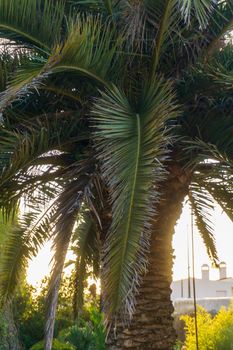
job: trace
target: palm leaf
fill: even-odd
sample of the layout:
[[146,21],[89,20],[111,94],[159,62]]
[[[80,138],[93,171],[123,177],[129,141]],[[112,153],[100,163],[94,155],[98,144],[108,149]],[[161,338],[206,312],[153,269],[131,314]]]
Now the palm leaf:
[[64,187],[64,190],[57,199],[57,211],[51,219],[51,221],[57,223],[53,234],[54,238],[53,247],[54,252],[52,273],[49,284],[49,289],[47,299],[48,306],[45,330],[45,350],[51,350],[54,328],[59,289],[66,256],[73,232],[74,225],[78,217],[79,212],[84,200],[86,201],[91,192],[89,188],[91,175],[89,172],[90,170],[90,165],[88,161],[81,169],[78,169],[78,174],[76,174],[77,179]]
[[9,77],[18,67],[26,57],[24,53],[19,51],[18,50],[17,54],[10,52],[9,48],[6,48],[4,44],[3,45],[2,51],[0,45],[0,93],[6,89],[7,82]]
[[212,9],[213,9],[216,2],[215,0],[179,0],[180,9],[186,23],[190,24],[191,17],[196,17],[199,23],[201,29],[204,29],[207,25]]
[[64,16],[64,5],[62,1],[44,0],[0,0],[0,37],[16,40],[25,44],[34,45],[49,52],[54,45],[60,41],[60,38],[62,23]]
[[1,256],[0,275],[0,298],[2,303],[8,302],[12,297],[21,280],[27,266],[28,260],[32,259],[37,253],[49,236],[48,231],[48,225],[47,218],[41,215],[41,207],[38,212],[32,212],[24,215],[12,228],[9,233],[7,240],[4,245],[4,249]]
[[103,0],[106,8],[110,16],[114,15],[113,14],[112,1],[113,0]]
[[118,77],[119,70],[116,68],[120,61],[116,51],[119,46],[119,42],[115,40],[115,33],[109,24],[104,25],[99,18],[88,17],[84,19],[78,18],[76,22],[70,25],[70,31],[66,41],[55,48],[52,53],[47,59],[43,58],[37,58],[28,62],[27,66],[21,69],[10,83],[8,88],[1,96],[0,110],[5,108],[16,98],[24,97],[31,89],[38,89],[51,74],[68,72],[72,72],[81,78],[86,77],[92,80],[93,84],[107,87],[111,85],[108,77]]
[[211,195],[214,199],[221,207],[223,211],[227,214],[231,221],[233,221],[233,204],[232,206],[233,199],[233,195],[231,187],[231,185],[226,186],[228,185],[222,184],[221,182],[216,183],[212,182],[213,183],[205,183],[205,185],[204,185],[206,189]]
[[132,309],[129,305],[133,304],[134,293],[138,283],[136,276],[142,276],[147,266],[147,255],[149,250],[150,236],[150,220],[153,215],[152,202],[158,200],[158,193],[153,189],[154,196],[153,201],[150,194],[153,185],[160,181],[163,173],[161,162],[164,158],[166,153],[166,144],[168,140],[163,131],[167,120],[176,115],[176,108],[174,104],[173,95],[170,85],[156,79],[151,86],[146,86],[141,95],[141,101],[135,109],[131,106],[124,93],[116,88],[102,94],[102,98],[97,101],[93,109],[93,120],[95,127],[94,137],[96,146],[102,166],[102,171],[109,189],[112,207],[112,224],[108,233],[104,249],[104,289],[104,296],[108,307],[106,311],[109,322],[113,314],[122,310],[122,305],[126,306],[127,311],[132,315]]
[[[195,167],[203,162],[210,160],[215,162],[219,162],[222,164],[227,165],[232,168],[233,164],[232,159],[233,150],[232,145],[233,147],[232,139],[230,139],[229,135],[224,135],[220,140],[215,139],[216,144],[210,142],[206,142],[201,139],[196,138],[195,140],[188,140],[183,142],[184,146],[183,151],[184,149],[184,158],[186,158],[187,166],[191,167]],[[217,132],[220,130],[216,130]]]
[[233,175],[232,170],[232,166],[226,165],[224,163],[216,162],[206,162],[205,164],[201,164],[197,167],[193,177],[200,187],[206,188],[205,189],[221,207],[223,211],[227,214],[229,218],[233,221],[233,208],[232,204],[233,202],[232,183]]
[[231,89],[232,89],[233,77],[233,66],[232,64],[233,54],[231,45],[227,44],[229,45],[226,46],[220,51],[211,56],[211,60],[210,58],[208,63],[208,67],[207,71],[205,66],[206,73],[215,81],[213,82],[218,84],[218,88]]
[[[81,126],[79,118],[72,118],[59,120],[59,114],[56,113],[49,116],[45,115],[38,116],[35,120],[22,122],[18,132],[16,129],[10,130],[4,127],[0,128],[0,147],[1,145],[0,154],[1,161],[0,170],[0,186],[3,186],[6,181],[14,177],[21,172],[21,176],[30,166],[43,164],[43,158],[40,158],[45,154],[54,150],[62,152],[65,147],[70,143],[77,142],[84,139],[83,133],[81,137]],[[80,136],[73,137],[75,128],[79,123]]]
[[56,232],[56,236],[54,244],[55,251],[54,260],[55,260],[51,277],[49,290],[48,297],[48,303],[49,305],[46,319],[45,332],[45,350],[51,350],[52,346],[53,337],[55,320],[59,289],[66,256],[67,252],[70,242],[78,210],[73,210],[69,213],[63,213],[62,217],[57,221],[55,232]]
[[218,260],[217,252],[215,243],[213,225],[211,221],[211,212],[213,212],[214,207],[214,203],[208,192],[203,188],[201,188],[197,183],[192,183],[190,187],[189,196],[189,201],[195,218],[195,222],[205,245],[208,254],[212,261],[216,264]]
[[8,82],[7,89],[0,94],[0,111],[4,109],[9,106],[14,99],[19,99],[24,97],[29,89],[37,89],[43,80],[47,77],[46,70],[46,59],[43,58],[39,59],[34,59],[32,58],[23,64],[15,73]]
[[117,62],[116,51],[119,44],[115,39],[115,33],[108,23],[104,26],[100,19],[93,17],[88,17],[84,19],[78,18],[76,23],[72,24],[70,29],[70,33],[63,47],[57,49],[54,53],[55,63],[53,67],[53,72],[71,71],[82,76],[86,76],[96,81],[105,86],[108,86],[109,82],[108,82],[110,74],[116,67]]
[[219,48],[225,46],[224,41],[225,41],[224,37],[228,36],[228,40],[231,39],[231,33],[233,26],[233,4],[231,0],[218,1],[216,9],[212,14],[209,22],[208,29],[209,33],[208,34],[208,44],[204,51],[204,56],[207,60],[210,57],[213,51],[219,51]]
[[85,282],[88,274],[88,270],[92,267],[92,271],[96,274],[96,268],[99,264],[99,256],[100,248],[96,232],[96,228],[92,218],[89,210],[85,209],[82,214],[80,222],[77,228],[74,233],[73,241],[73,251],[77,257],[75,265],[74,288],[73,304],[74,314],[76,320],[83,307],[83,301]]
[[179,19],[177,15],[178,15],[176,7],[178,2],[175,0],[163,0],[155,2],[152,0],[146,0],[145,5],[147,10],[150,14],[150,18],[152,18],[152,22],[158,29],[156,37],[155,42],[152,58],[151,73],[155,73],[160,59],[161,53],[166,42],[169,37],[170,42],[173,34],[171,34]]

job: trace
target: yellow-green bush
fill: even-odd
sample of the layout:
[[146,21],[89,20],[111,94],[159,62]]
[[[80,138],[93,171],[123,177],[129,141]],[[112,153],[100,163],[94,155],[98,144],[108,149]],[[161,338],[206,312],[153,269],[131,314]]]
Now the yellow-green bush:
[[[228,309],[222,308],[214,318],[202,307],[198,307],[197,317],[199,346],[200,350],[233,350],[233,303]],[[187,350],[196,350],[195,323],[194,317],[186,315],[181,317],[182,320],[184,320],[185,324],[186,337],[185,346]]]
[[[72,345],[60,342],[56,338],[53,342],[52,350],[75,350],[75,349]],[[44,348],[44,343],[45,342],[41,341],[32,346],[30,350],[43,350]]]

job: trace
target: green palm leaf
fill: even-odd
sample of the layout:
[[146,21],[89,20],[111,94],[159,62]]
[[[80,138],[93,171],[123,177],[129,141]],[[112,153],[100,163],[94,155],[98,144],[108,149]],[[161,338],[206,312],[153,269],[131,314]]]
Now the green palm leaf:
[[112,4],[112,0],[103,0],[104,3],[107,10],[110,16],[111,15],[112,17],[113,13]]
[[233,197],[232,182],[233,178],[232,167],[223,163],[217,162],[211,162],[203,164],[200,164],[197,168],[194,174],[194,178],[201,188],[202,187],[206,189],[213,198],[221,207],[223,211],[227,214],[229,218],[233,221]]
[[215,264],[218,260],[216,247],[215,243],[213,225],[211,221],[211,214],[213,213],[214,205],[213,200],[208,192],[204,188],[199,186],[199,184],[193,182],[190,187],[189,195],[189,199],[193,213],[195,218],[195,222],[200,233],[206,248],[209,256]]
[[209,43],[206,49],[204,49],[204,55],[208,60],[211,55],[213,51],[219,51],[219,47],[224,47],[223,43],[227,36],[231,41],[231,33],[233,26],[233,4],[231,0],[225,0],[223,1],[219,1],[217,5],[216,9],[211,16],[208,27],[209,31]]
[[233,192],[231,186],[223,184],[220,182],[216,183],[212,182],[213,183],[207,183],[204,185],[206,189],[211,195],[214,199],[221,207],[223,211],[227,214],[231,221],[233,221]]
[[186,23],[190,24],[191,17],[196,16],[198,20],[199,24],[202,29],[206,27],[207,24],[210,17],[211,12],[216,2],[215,0],[179,0],[179,1],[181,12],[183,16]]
[[63,18],[64,18],[64,6],[63,1],[43,0],[0,0],[0,37],[9,38],[21,42],[25,44],[34,45],[39,48],[49,51],[54,45],[60,41],[60,37]]
[[115,41],[115,32],[108,23],[104,25],[100,19],[93,17],[88,17],[84,19],[78,18],[76,23],[72,24],[71,26],[69,35],[62,48],[57,48],[53,55],[54,59],[53,72],[72,71],[82,76],[86,76],[96,81],[105,86],[108,86],[109,82],[109,77],[115,68],[116,70],[117,60],[116,51],[119,46],[119,41]]
[[[98,151],[104,177],[107,182],[113,207],[112,212],[112,223],[106,239],[104,250],[104,286],[103,290],[108,308],[108,317],[110,322],[113,314],[121,310],[122,304],[127,305],[127,300],[132,304],[138,281],[146,269],[150,238],[150,220],[154,213],[152,203],[158,199],[158,194],[154,188],[152,200],[151,195],[152,187],[161,180],[163,172],[161,162],[166,154],[166,144],[168,139],[164,131],[166,121],[176,115],[176,108],[174,104],[174,97],[170,85],[157,79],[151,86],[147,86],[142,92],[140,104],[135,107],[131,106],[125,94],[116,87],[107,92],[102,94],[102,98],[97,101],[93,109],[95,130],[94,134],[96,147]],[[129,307],[127,311],[131,314],[133,310]]]
[[85,209],[82,214],[80,222],[77,228],[74,233],[73,241],[73,250],[77,257],[75,265],[74,295],[73,300],[74,315],[76,319],[83,307],[83,302],[85,281],[87,277],[88,273],[88,269],[92,268],[92,272],[96,273],[98,269],[95,268],[99,265],[99,254],[100,248],[98,238],[96,232],[96,228],[93,219],[89,210]]
[[120,40],[115,40],[115,34],[109,24],[104,25],[101,20],[93,17],[88,17],[84,19],[78,18],[76,22],[70,25],[70,32],[65,42],[56,47],[48,58],[43,57],[29,60],[27,64],[18,71],[15,77],[10,83],[8,89],[1,95],[0,110],[6,108],[15,98],[19,98],[25,95],[31,89],[39,89],[40,85],[52,74],[68,72],[72,72],[81,78],[86,77],[92,80],[95,85],[97,84],[101,86],[110,87],[110,78],[118,77],[119,72],[118,67],[120,60],[116,52],[120,44]]
[[17,207],[21,196],[24,195],[29,199],[29,203],[35,196],[35,190],[37,193],[37,198],[50,196],[51,192],[56,193],[56,188],[59,189],[58,182],[62,187],[68,175],[73,170],[71,166],[79,168],[80,164],[75,159],[73,155],[66,152],[66,148],[73,147],[74,143],[77,145],[76,152],[80,149],[78,148],[79,142],[83,140],[83,135],[76,135],[77,122],[79,125],[79,132],[82,129],[79,118],[70,116],[67,121],[62,113],[62,120],[59,114],[53,114],[49,116],[41,115],[31,121],[25,120],[20,131],[4,129],[0,129],[0,184],[1,192],[0,205],[8,217]]
[[37,212],[35,211],[24,215],[12,228],[9,233],[2,252],[0,268],[0,299],[3,304],[12,298],[15,291],[18,286],[27,266],[28,260],[37,255],[38,252],[49,236],[47,216],[41,215],[41,207]]
[[51,348],[52,344],[54,329],[55,318],[58,299],[58,294],[67,251],[69,246],[75,222],[76,222],[78,210],[78,205],[75,209],[65,213],[63,212],[56,225],[55,233],[56,233],[54,244],[55,252],[53,269],[50,281],[48,296],[48,310],[46,319],[45,332],[45,348],[46,350]]
[[168,40],[170,45],[172,35],[174,35],[173,31],[177,25],[179,19],[177,9],[177,0],[159,0],[161,1],[146,0],[145,3],[146,10],[151,21],[155,27],[158,27],[157,36],[156,34],[155,44],[152,57],[152,64],[151,69],[152,73],[155,73],[160,59],[161,54]]
[[1,99],[0,102],[0,110],[2,110],[9,106],[13,100],[18,99],[25,97],[27,90],[31,89],[35,89],[39,88],[40,83],[47,77],[46,70],[46,65],[47,61],[45,58],[35,59],[32,58],[26,62],[24,62],[22,66],[13,74],[8,82],[8,87],[5,91],[0,94]]
[[70,183],[66,184],[63,191],[59,196],[56,202],[57,206],[57,209],[54,215],[51,219],[51,222],[56,224],[53,234],[54,239],[53,246],[54,253],[53,260],[53,266],[51,278],[49,283],[48,300],[48,306],[45,330],[45,349],[50,349],[51,347],[53,336],[56,310],[58,299],[58,293],[66,256],[67,252],[73,233],[74,226],[79,216],[80,210],[84,201],[91,195],[90,187],[90,182],[92,163],[87,161],[78,169],[78,173],[72,175],[77,179]]

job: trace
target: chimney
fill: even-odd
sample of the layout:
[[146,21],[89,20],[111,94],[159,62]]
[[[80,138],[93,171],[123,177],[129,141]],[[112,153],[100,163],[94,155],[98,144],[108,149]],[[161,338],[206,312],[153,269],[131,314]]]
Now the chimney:
[[226,279],[227,277],[226,264],[225,262],[221,262],[219,265],[219,279]]
[[209,280],[209,266],[207,264],[203,264],[201,268],[202,274],[202,280]]

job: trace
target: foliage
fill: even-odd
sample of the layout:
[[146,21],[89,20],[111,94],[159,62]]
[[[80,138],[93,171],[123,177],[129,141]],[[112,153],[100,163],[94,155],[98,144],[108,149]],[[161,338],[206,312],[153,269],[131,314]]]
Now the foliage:
[[[52,350],[72,350],[76,349],[71,345],[66,343],[63,343],[55,339],[53,342]],[[42,341],[32,346],[30,350],[44,350],[44,342]]]
[[182,350],[182,342],[178,341],[177,340],[174,346],[173,350]]
[[105,332],[103,322],[103,318],[101,314],[97,309],[98,308],[91,306],[93,307],[88,308],[84,314],[79,320],[78,324],[75,325],[67,329],[63,330],[59,333],[58,339],[62,341],[67,342],[75,346],[77,350],[105,350]]
[[[233,349],[233,305],[232,303],[228,309],[223,308],[213,317],[203,308],[199,306],[197,314],[198,332],[199,347],[203,350],[228,350]],[[180,318],[185,321],[186,338],[185,345],[188,350],[195,350],[196,348],[195,326],[195,322],[193,317],[185,315]]]
[[[42,340],[44,333],[45,311],[47,289],[48,291],[48,279],[44,279],[39,288],[39,292],[33,287],[25,283],[21,285],[20,292],[18,292],[14,300],[14,315],[15,321],[19,330],[19,334],[21,342],[26,350],[27,350],[34,344]],[[64,328],[72,325],[72,291],[70,278],[66,277],[62,282],[59,295],[59,304],[55,326],[55,336],[58,335],[59,331]]]
[[[134,298],[147,267],[154,218],[167,178],[177,177],[182,183],[187,181],[187,191],[197,225],[212,261],[218,261],[211,220],[212,204],[215,199],[232,219],[233,192],[231,187],[233,172],[232,111],[233,107],[231,71],[232,43],[225,38],[233,26],[232,1],[172,0],[107,1],[0,0],[0,33],[8,63],[1,69],[0,132],[0,206],[8,217],[15,212],[23,197],[30,210],[30,222],[26,215],[4,248],[0,280],[1,302],[9,300],[21,278],[21,271],[28,260],[35,256],[45,240],[54,239],[54,262],[50,285],[46,329],[48,344],[52,337],[59,289],[67,250],[72,241],[77,248],[76,275],[76,311],[82,306],[84,278],[89,268],[97,274],[102,266],[103,298],[107,320],[110,324],[119,313],[126,322],[135,310]],[[14,57],[8,43],[14,46],[17,59],[16,65],[12,64]],[[83,220],[86,225],[79,224]]]
[[[54,336],[62,342],[69,342],[71,345],[78,346],[78,350],[83,349],[87,349],[85,346],[89,345],[91,350],[94,345],[99,347],[95,349],[104,350],[104,344],[105,334],[103,324],[103,318],[99,310],[99,301],[96,293],[92,291],[93,287],[92,285],[89,292],[86,285],[85,291],[84,308],[79,316],[78,323],[74,322],[72,301],[74,292],[73,287],[73,281],[74,275],[63,277],[59,292],[58,305],[55,324]],[[29,350],[35,343],[40,342],[44,334],[45,313],[49,280],[46,277],[41,283],[37,290],[23,281],[14,299],[13,309],[15,322],[18,328],[20,341],[25,350]],[[0,331],[5,332],[6,325],[4,320],[0,324]]]

